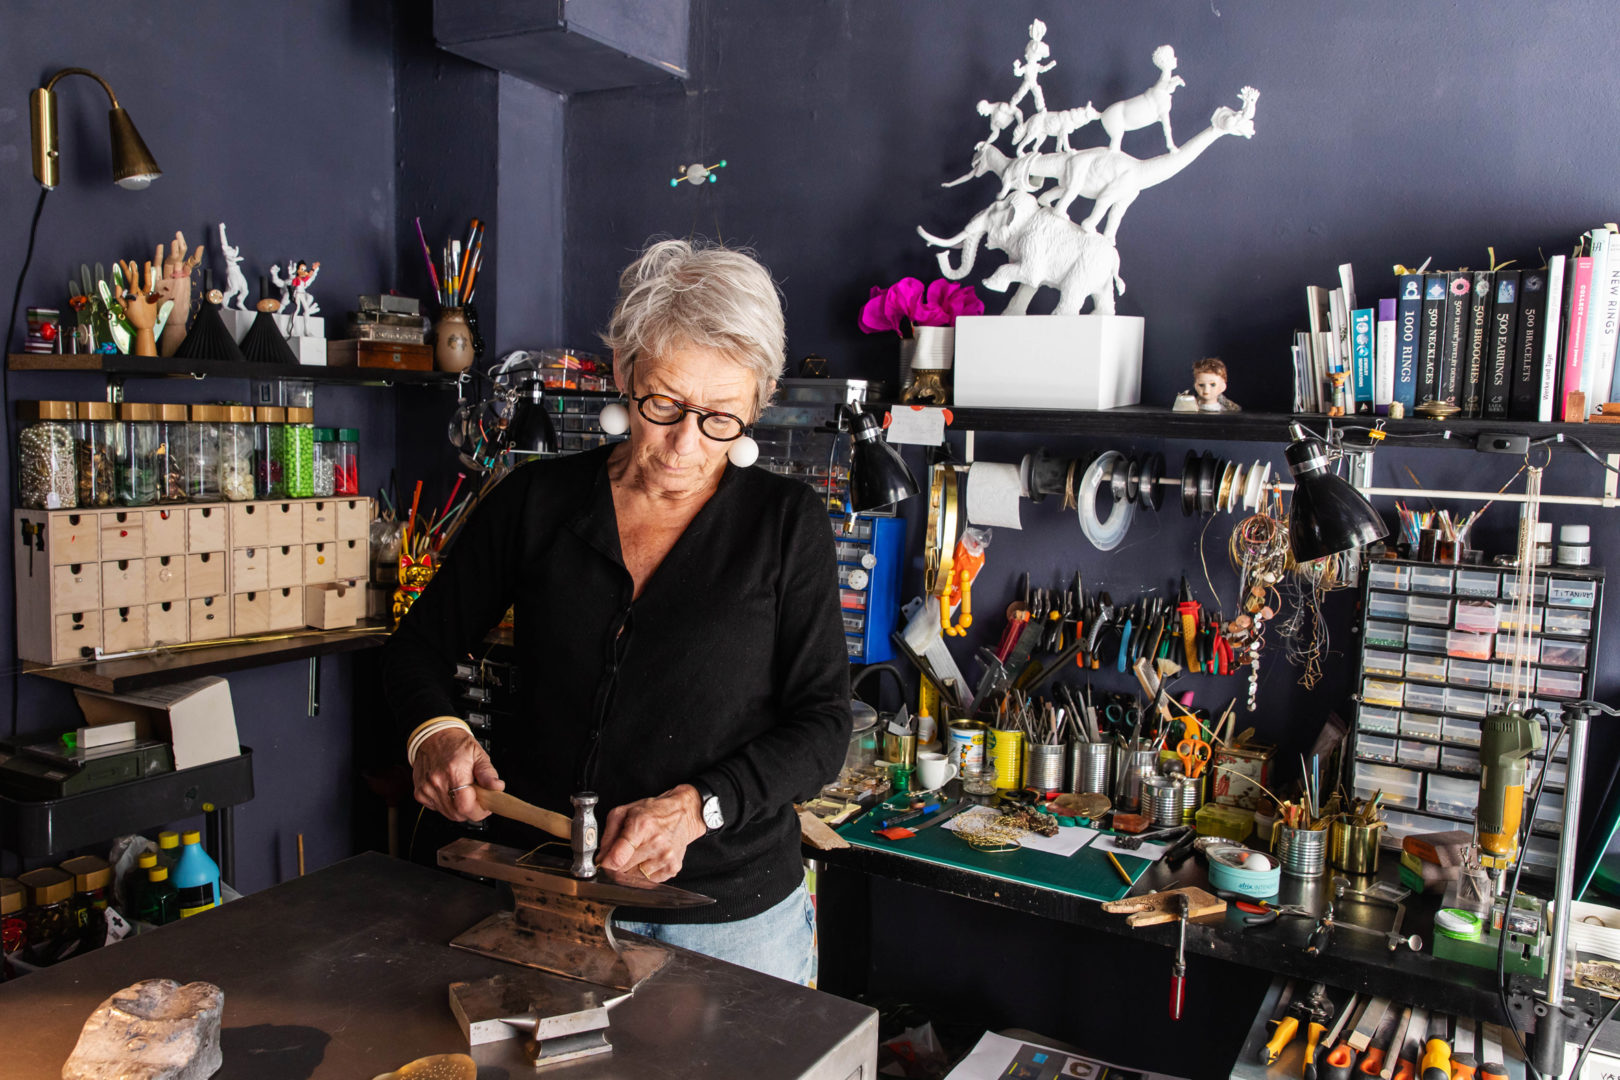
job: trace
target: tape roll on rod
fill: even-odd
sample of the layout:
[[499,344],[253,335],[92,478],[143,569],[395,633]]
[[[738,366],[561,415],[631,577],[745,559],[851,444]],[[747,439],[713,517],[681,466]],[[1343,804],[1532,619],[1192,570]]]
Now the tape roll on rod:
[[991,462],[974,462],[969,469],[966,485],[966,505],[968,522],[975,525],[1021,529],[1020,498],[1021,494],[1020,467],[1016,465]]
[[1111,551],[1119,546],[1129,529],[1133,512],[1133,506],[1123,498],[1112,499],[1107,519],[1098,518],[1097,498],[1105,476],[1112,476],[1116,471],[1124,475],[1125,458],[1120,452],[1109,450],[1098,456],[1085,471],[1077,490],[1078,518],[1083,534],[1100,551]]

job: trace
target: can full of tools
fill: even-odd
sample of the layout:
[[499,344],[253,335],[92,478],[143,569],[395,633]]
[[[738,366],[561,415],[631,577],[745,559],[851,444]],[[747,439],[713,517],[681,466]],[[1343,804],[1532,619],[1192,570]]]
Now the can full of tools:
[[1182,789],[1187,785],[1180,777],[1149,776],[1141,779],[1141,813],[1149,819],[1153,825],[1169,827],[1182,825]]
[[978,770],[986,760],[987,727],[983,722],[967,720],[952,721],[948,728],[948,740],[947,753],[951,762],[957,765],[961,775]]
[[1145,777],[1157,776],[1157,751],[1150,749],[1134,750],[1122,750],[1116,757],[1116,778],[1114,803],[1116,808],[1128,813],[1141,813],[1142,801],[1142,782]]
[[1024,735],[1021,731],[992,728],[987,731],[987,751],[990,763],[995,774],[995,783],[998,790],[1014,790],[1021,786],[1024,743]]
[[1202,804],[1203,779],[1183,779],[1179,786],[1180,796],[1181,823],[1194,825],[1197,812]]
[[1276,851],[1285,875],[1301,878],[1314,878],[1322,875],[1325,869],[1327,851],[1328,829],[1324,828],[1313,830],[1290,827],[1279,823],[1276,827]]
[[1023,771],[1023,783],[1025,787],[1044,793],[1057,793],[1064,790],[1066,747],[1062,744],[1028,744],[1025,749],[1025,757]]
[[1383,826],[1382,822],[1372,825],[1357,825],[1343,819],[1335,819],[1329,827],[1329,855],[1334,868],[1353,874],[1369,874],[1377,872],[1379,861],[1379,841]]
[[1079,794],[1101,794],[1107,796],[1112,794],[1113,744],[1108,742],[1073,742],[1068,745],[1068,791]]

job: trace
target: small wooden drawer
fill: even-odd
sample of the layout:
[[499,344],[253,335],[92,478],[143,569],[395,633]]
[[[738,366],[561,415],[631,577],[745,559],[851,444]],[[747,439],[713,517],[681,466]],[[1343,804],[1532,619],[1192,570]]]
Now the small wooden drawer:
[[268,590],[269,602],[269,629],[273,631],[305,627],[304,596],[304,589],[301,585],[292,587]]
[[269,574],[268,547],[235,548],[231,553],[231,590],[235,593],[263,590],[269,588]]
[[104,512],[99,514],[101,537],[100,545],[101,557],[104,561],[109,560],[139,558],[144,555],[144,521],[143,512],[136,510]]
[[211,640],[231,636],[230,610],[228,597],[222,594],[194,598],[189,601],[189,621],[190,637],[191,641]]
[[144,559],[136,558],[105,562],[101,563],[102,575],[102,605],[104,609],[137,605],[143,605],[147,602],[146,591],[146,568]]
[[67,613],[55,616],[51,654],[51,662],[56,663],[83,658],[92,655],[94,650],[102,647],[100,611],[89,610],[83,612]]
[[100,560],[99,527],[98,516],[92,513],[65,512],[50,514],[47,529],[50,554],[50,562],[54,564],[75,563],[92,563]]
[[53,612],[67,612],[99,608],[101,604],[101,564],[87,564],[70,564],[53,567],[51,573],[51,608]]
[[268,575],[267,588],[274,589],[285,588],[303,584],[304,562],[304,550],[301,544],[268,547]]
[[143,604],[132,606],[107,609],[103,610],[103,648],[109,652],[120,652],[147,648],[151,645],[148,629],[147,606]]
[[260,503],[268,517],[266,542],[272,546],[285,545],[295,545],[303,542],[303,514],[302,505],[295,501]]
[[168,601],[183,600],[186,596],[186,555],[165,555],[146,558],[146,601],[148,605]]
[[263,590],[239,593],[232,596],[231,601],[233,635],[241,636],[265,633],[270,627],[270,592]]
[[229,508],[230,542],[233,548],[266,546],[269,542],[269,524],[268,503],[258,502],[233,503]]
[[331,582],[337,579],[337,546],[335,541],[324,543],[313,543],[304,545],[304,576],[302,581],[306,584]]
[[194,598],[226,593],[227,558],[225,551],[211,551],[191,554],[186,557],[186,596]]
[[337,531],[336,535],[338,539],[364,539],[369,537],[371,517],[371,500],[363,498],[336,500],[337,514]]
[[305,619],[308,626],[325,629],[341,628],[354,625],[366,615],[366,587],[364,582],[351,581],[312,585],[305,588]]
[[189,640],[188,613],[188,603],[183,599],[159,603],[149,603],[147,607],[147,632],[151,645],[180,644]]
[[331,541],[337,539],[337,503],[328,499],[306,501],[302,503],[303,525],[302,539],[306,544],[318,542]]
[[340,539],[335,542],[337,557],[337,579],[369,579],[369,542],[364,539]]
[[143,510],[146,556],[186,554],[186,522],[187,512],[183,507]]
[[187,512],[187,552],[211,552],[227,549],[227,533],[228,513],[224,506],[190,507]]

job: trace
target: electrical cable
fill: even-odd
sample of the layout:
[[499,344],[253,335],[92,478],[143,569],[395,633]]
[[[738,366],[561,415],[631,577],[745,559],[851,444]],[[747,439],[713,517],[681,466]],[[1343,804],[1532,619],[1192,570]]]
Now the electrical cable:
[[[30,224],[26,252],[18,275],[4,339],[5,348],[9,351],[22,292],[35,248],[38,227],[46,200],[51,189],[42,187]],[[9,362],[0,366],[0,445],[5,446],[10,462],[8,473],[10,488],[14,498],[17,491],[17,455],[12,451],[11,444],[9,397]],[[11,714],[10,729],[13,738],[17,735],[19,724],[20,700],[20,675],[13,674],[11,678],[10,695]],[[11,530],[6,530],[7,540],[0,552],[0,562],[11,563],[14,543]]]
[[1610,464],[1601,456],[1582,440],[1572,435],[1562,435],[1534,441],[1533,445],[1544,445],[1560,441],[1566,441],[1572,443],[1608,471],[1620,473],[1620,469]]
[[1582,1045],[1570,1075],[1575,1080],[1580,1080],[1585,1060],[1593,1046],[1601,1029],[1612,1019],[1620,1008],[1620,997],[1618,997],[1603,1016],[1594,1026],[1592,1031]]
[[[1542,1080],[1531,1061],[1530,1055],[1511,1012],[1506,991],[1505,967],[1506,947],[1510,917],[1516,902],[1526,849],[1551,763],[1568,732],[1568,725],[1563,725],[1556,739],[1548,747],[1546,762],[1541,769],[1528,811],[1521,827],[1518,855],[1516,859],[1512,881],[1504,910],[1503,925],[1499,935],[1496,969],[1497,993],[1507,1027],[1519,1049],[1529,1080]],[[1546,711],[1538,707],[1525,712],[1527,717],[1539,716],[1551,732],[1551,721]]]

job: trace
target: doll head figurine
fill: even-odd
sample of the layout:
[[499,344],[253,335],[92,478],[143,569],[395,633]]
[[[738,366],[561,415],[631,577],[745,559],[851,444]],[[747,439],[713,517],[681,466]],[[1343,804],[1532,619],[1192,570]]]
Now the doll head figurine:
[[1200,411],[1240,411],[1240,407],[1225,397],[1227,385],[1227,369],[1219,358],[1210,357],[1197,360],[1193,366],[1193,393]]

